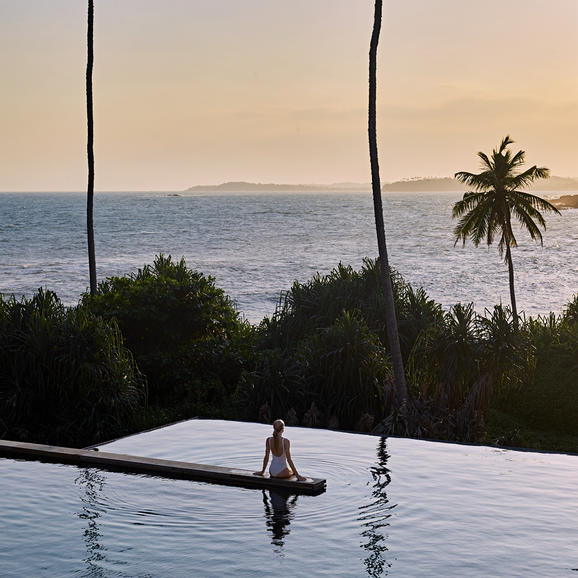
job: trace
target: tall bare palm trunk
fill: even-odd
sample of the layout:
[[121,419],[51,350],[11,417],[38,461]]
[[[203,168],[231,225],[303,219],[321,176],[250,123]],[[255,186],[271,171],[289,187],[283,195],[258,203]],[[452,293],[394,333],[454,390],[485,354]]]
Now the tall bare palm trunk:
[[387,250],[383,214],[377,145],[376,126],[376,72],[377,50],[381,25],[382,11],[382,0],[375,0],[374,25],[370,44],[369,61],[369,103],[368,126],[373,198],[382,286],[385,299],[386,324],[395,380],[395,392],[396,404],[399,408],[407,399],[407,388],[404,369],[399,340]]
[[92,83],[93,55],[93,31],[94,9],[94,0],[88,0],[87,56],[86,83],[87,123],[88,132],[87,145],[88,169],[87,210],[87,226],[90,292],[93,296],[97,290],[96,268],[94,235],[93,209],[94,189],[94,162],[93,139],[93,106]]
[[508,244],[506,248],[506,260],[508,265],[509,277],[509,283],[511,303],[512,307],[513,321],[515,327],[519,326],[518,325],[518,316],[516,302],[514,283],[514,274],[513,261],[512,259],[510,245]]
[[505,208],[504,211],[504,219],[506,227],[506,232],[504,237],[506,250],[505,260],[508,266],[509,280],[509,286],[513,320],[513,324],[516,329],[518,328],[518,318],[515,291],[515,283],[513,261],[510,247],[515,246],[515,240],[512,244],[513,237],[510,211]]

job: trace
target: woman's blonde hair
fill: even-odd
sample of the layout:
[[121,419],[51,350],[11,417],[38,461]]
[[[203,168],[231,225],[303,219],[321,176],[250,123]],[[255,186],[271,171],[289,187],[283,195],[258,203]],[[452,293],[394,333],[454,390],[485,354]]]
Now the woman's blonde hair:
[[284,430],[285,426],[284,420],[278,419],[273,422],[273,429],[274,427],[273,435],[278,435]]
[[273,422],[273,440],[272,440],[275,451],[279,452],[283,449],[281,446],[282,439],[281,434],[284,429],[285,425],[284,420],[278,419]]

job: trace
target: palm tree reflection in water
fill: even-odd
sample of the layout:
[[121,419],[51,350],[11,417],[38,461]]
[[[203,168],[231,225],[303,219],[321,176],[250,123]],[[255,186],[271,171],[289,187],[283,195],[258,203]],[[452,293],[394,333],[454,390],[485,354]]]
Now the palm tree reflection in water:
[[97,524],[101,514],[98,510],[98,505],[105,481],[105,477],[99,470],[90,468],[84,468],[74,482],[84,489],[84,495],[80,495],[83,503],[82,511],[77,514],[80,519],[86,521],[86,526],[84,532],[84,540],[87,552],[87,556],[84,560],[87,570],[87,575],[97,577],[106,575],[100,564],[105,558],[105,549],[100,543],[101,533]]
[[290,531],[288,527],[293,516],[292,511],[297,501],[297,495],[291,494],[289,490],[278,489],[274,490],[263,491],[263,503],[265,508],[266,526],[272,533],[272,537],[271,544],[282,547],[284,544],[284,538],[288,535]]
[[370,469],[374,484],[371,493],[372,501],[368,504],[359,508],[360,512],[358,519],[362,524],[361,536],[366,540],[361,546],[367,551],[368,555],[364,561],[368,576],[375,577],[387,575],[392,563],[385,558],[388,550],[385,542],[387,537],[383,529],[390,525],[388,519],[392,516],[391,511],[395,506],[390,504],[387,496],[386,489],[391,480],[390,471],[387,467],[389,456],[386,449],[386,438],[380,438],[377,449],[377,464]]

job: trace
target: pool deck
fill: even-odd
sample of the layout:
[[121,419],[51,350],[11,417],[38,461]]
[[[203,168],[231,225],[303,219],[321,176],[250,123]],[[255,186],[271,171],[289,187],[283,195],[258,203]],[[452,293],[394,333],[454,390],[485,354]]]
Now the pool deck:
[[298,481],[295,477],[287,478],[278,478],[254,475],[252,471],[217,466],[112,453],[95,450],[79,449],[5,440],[0,440],[0,456],[20,459],[45,461],[95,467],[134,473],[145,473],[165,477],[180,478],[229,485],[257,488],[281,488],[299,493],[316,495],[325,491],[326,479],[308,478],[304,481]]

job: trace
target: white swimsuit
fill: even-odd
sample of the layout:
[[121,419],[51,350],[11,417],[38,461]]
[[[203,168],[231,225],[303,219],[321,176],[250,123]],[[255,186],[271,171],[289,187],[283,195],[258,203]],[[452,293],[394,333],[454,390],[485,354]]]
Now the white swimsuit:
[[273,446],[273,438],[269,438],[271,443],[269,443],[271,450],[272,458],[269,470],[270,475],[274,477],[276,476],[288,467],[285,451],[284,439],[281,436],[282,448],[282,454],[278,456],[274,455],[272,450]]

